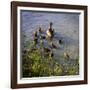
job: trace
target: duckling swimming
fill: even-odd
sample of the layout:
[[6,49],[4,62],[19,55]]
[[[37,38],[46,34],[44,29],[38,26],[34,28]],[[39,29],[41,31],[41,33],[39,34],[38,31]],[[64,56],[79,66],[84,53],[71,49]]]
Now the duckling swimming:
[[66,59],[70,59],[70,57],[68,53],[64,52],[64,58]]
[[41,28],[40,26],[38,32],[39,30],[39,34],[43,33],[42,29]]
[[51,42],[51,47],[56,49],[58,47],[56,45]]

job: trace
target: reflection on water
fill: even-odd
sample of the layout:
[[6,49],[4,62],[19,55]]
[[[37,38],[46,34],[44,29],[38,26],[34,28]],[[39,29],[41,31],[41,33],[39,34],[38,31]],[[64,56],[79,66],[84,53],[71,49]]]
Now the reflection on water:
[[[34,31],[38,30],[39,25],[42,29],[42,30],[46,31],[49,27],[49,23],[52,22],[53,22],[53,27],[55,31],[55,33],[54,40],[53,40],[56,46],[59,46],[57,50],[53,51],[55,52],[55,57],[58,61],[58,62],[62,63],[66,63],[63,60],[64,58],[62,57],[64,52],[67,52],[70,56],[71,59],[74,59],[69,61],[71,62],[68,61],[67,63],[74,63],[74,60],[75,58],[76,60],[78,56],[79,58],[79,14],[67,13],[55,13],[43,12],[27,11],[21,11],[21,27],[22,35],[21,33],[22,41],[22,48],[25,45],[26,41],[30,40],[32,39],[32,35]],[[58,40],[61,39],[63,40],[63,44],[62,45],[58,45],[57,39]]]

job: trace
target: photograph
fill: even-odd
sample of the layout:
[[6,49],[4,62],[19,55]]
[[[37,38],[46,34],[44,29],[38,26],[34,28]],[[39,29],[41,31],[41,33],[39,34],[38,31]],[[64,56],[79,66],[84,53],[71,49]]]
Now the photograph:
[[20,16],[21,18],[20,22],[21,24],[21,49],[22,71],[22,77],[39,77],[56,76],[64,76],[75,75],[79,75],[79,13],[73,13],[55,12],[49,12],[24,10],[21,10]]
[[79,5],[56,4],[44,3],[21,2],[16,1],[12,1],[11,4],[11,88],[23,88],[40,87],[55,86],[74,85],[83,84],[87,84],[87,6]]

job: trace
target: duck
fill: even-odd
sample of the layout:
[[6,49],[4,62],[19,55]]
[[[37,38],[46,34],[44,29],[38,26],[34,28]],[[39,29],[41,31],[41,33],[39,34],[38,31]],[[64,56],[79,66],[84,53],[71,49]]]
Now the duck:
[[43,32],[40,26],[38,31],[40,32],[38,33],[42,33]]
[[54,34],[54,29],[52,29],[52,27],[53,23],[51,22],[50,21],[50,26],[48,30],[47,29],[46,33],[49,38],[52,38]]
[[66,52],[64,52],[64,58],[68,60],[69,58],[70,60],[70,57],[68,53]]

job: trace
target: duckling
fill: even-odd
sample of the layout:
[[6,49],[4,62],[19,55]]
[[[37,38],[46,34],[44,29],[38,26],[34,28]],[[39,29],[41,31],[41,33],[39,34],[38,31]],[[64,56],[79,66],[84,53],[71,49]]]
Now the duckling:
[[64,58],[66,59],[70,59],[70,57],[68,53],[64,52]]
[[42,33],[42,30],[40,26],[39,29],[39,33]]
[[53,48],[55,48],[56,50],[57,46],[51,42],[52,49]]

